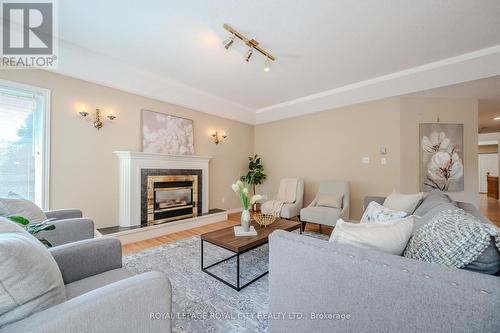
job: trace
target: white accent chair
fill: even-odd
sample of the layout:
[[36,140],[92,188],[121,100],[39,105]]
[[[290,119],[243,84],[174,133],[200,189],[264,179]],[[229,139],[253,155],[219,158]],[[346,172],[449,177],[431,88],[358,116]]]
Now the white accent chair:
[[[335,227],[336,223],[339,218],[343,218],[345,221],[349,219],[350,194],[349,189],[349,181],[329,180],[320,182],[319,190],[313,201],[306,207],[300,210],[299,220],[301,221],[303,231],[307,223],[314,223],[319,225],[321,231],[321,225],[325,225]],[[318,200],[322,195],[329,196],[342,195],[342,201],[341,208],[337,208],[322,206],[318,206]]]
[[[282,209],[281,207],[280,217],[286,219],[291,219],[295,217],[299,216],[301,208],[303,207],[304,187],[304,181],[301,179],[297,179],[296,197],[294,202],[290,203],[283,204]],[[280,180],[280,187],[285,180],[285,179]]]

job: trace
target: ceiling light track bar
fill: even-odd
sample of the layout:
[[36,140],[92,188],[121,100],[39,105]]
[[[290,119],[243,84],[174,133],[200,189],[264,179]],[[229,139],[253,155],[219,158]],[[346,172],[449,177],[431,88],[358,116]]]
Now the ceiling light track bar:
[[223,26],[225,30],[226,30],[236,37],[243,41],[247,46],[256,50],[272,61],[276,61],[275,57],[259,46],[259,44],[256,40],[252,39],[249,39],[239,32],[227,24],[224,24]]

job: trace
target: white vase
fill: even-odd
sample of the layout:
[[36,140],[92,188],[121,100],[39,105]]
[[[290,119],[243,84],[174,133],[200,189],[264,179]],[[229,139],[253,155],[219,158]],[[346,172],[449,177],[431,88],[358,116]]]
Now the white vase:
[[247,232],[249,231],[250,223],[251,217],[250,219],[250,214],[249,210],[243,210],[241,216],[241,225],[244,231]]

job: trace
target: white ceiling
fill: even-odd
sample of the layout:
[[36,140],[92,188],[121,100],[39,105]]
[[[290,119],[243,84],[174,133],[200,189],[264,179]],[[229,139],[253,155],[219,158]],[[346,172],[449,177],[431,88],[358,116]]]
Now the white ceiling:
[[[348,0],[294,0],[238,0],[129,1],[119,0],[58,1],[61,44],[59,72],[246,122],[263,122],[338,106],[500,74],[500,1],[377,0],[356,1]],[[256,39],[277,58],[268,74],[262,70],[264,58],[256,53],[248,64],[242,60],[245,49],[240,44],[226,52],[221,43],[228,35],[221,25],[228,23],[249,37]]]

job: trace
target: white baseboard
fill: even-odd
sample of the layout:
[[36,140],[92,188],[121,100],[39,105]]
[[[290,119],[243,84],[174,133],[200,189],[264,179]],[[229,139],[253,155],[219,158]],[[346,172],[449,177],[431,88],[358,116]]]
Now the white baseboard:
[[112,236],[118,238],[123,244],[127,244],[149,239],[154,238],[189,229],[218,222],[224,221],[228,219],[228,211],[208,215],[196,217],[168,223],[155,225],[136,229],[128,230],[106,235],[107,236]]

